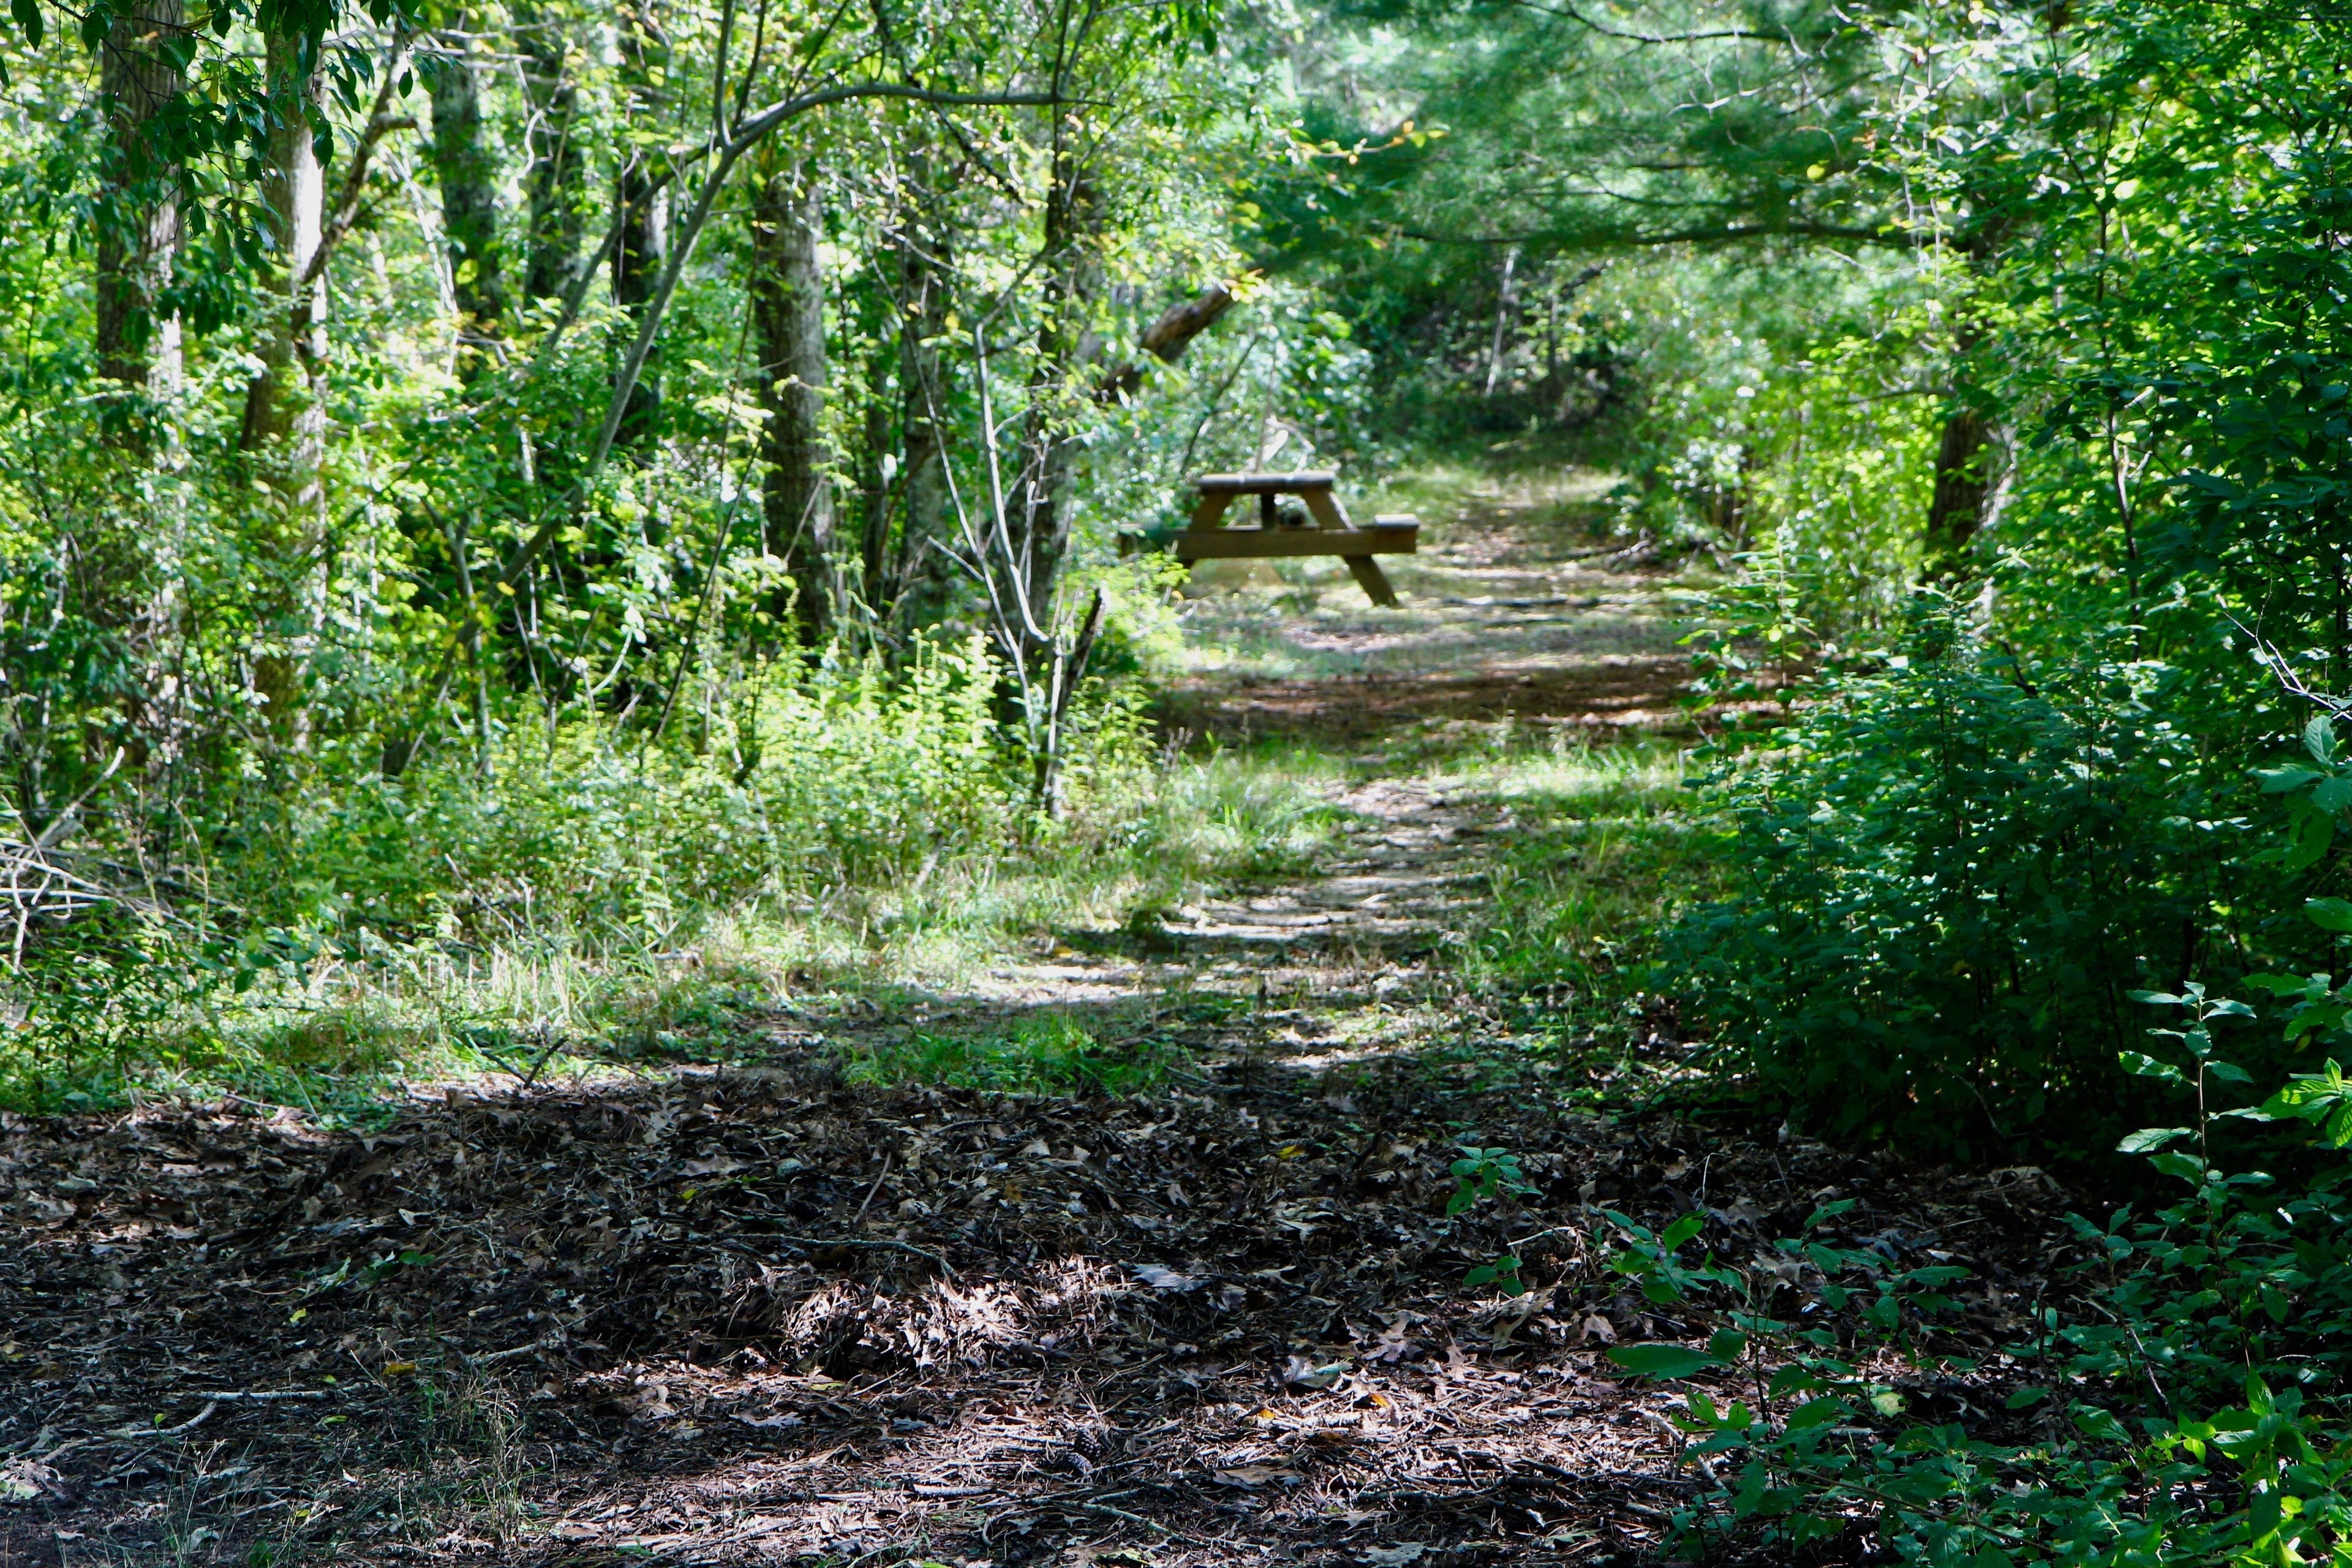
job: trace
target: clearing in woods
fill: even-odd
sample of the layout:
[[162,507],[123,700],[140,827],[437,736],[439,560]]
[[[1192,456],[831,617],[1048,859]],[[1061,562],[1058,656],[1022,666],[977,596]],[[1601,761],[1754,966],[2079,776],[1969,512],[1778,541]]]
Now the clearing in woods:
[[[329,1131],[294,1110],[238,1101],[5,1127],[0,1145],[12,1199],[0,1268],[0,1564],[322,1562],[996,1563],[1596,1563],[1647,1557],[1696,1486],[1666,1391],[1616,1374],[1609,1342],[1704,1339],[1711,1323],[1652,1307],[1605,1268],[1605,1208],[1653,1226],[1705,1208],[1713,1247],[1743,1260],[1835,1196],[1858,1200],[1839,1224],[1891,1258],[1962,1256],[1998,1286],[2042,1269],[2059,1201],[2033,1172],[1922,1181],[1885,1162],[1641,1108],[1679,1058],[1667,1039],[1599,1050],[1500,973],[1489,931],[1534,816],[1605,883],[1606,837],[1578,838],[1577,808],[1509,784],[1619,752],[1671,779],[1679,671],[1663,586],[1640,559],[1586,539],[1575,486],[1414,505],[1430,527],[1423,555],[1391,562],[1405,608],[1371,610],[1335,561],[1223,571],[1246,581],[1196,603],[1200,661],[1166,700],[1171,731],[1322,756],[1346,832],[1315,873],[1145,915],[1117,932],[1069,932],[957,993],[775,1014],[747,1025],[730,1062],[514,1087],[419,1088],[371,1131]],[[1058,1096],[859,1080],[858,1063],[950,1061],[977,1040],[1129,1073],[1134,1093]],[[1530,1191],[1446,1217],[1459,1144],[1515,1152]],[[2018,1293],[1991,1288],[1954,1331],[1989,1344],[2016,1334]],[[1465,1287],[1465,1271],[1514,1251],[1528,1293]]]

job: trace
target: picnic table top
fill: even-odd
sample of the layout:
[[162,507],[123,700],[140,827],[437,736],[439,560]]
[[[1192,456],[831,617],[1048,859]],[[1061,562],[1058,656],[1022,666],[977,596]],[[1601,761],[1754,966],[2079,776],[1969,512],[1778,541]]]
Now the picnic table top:
[[1192,482],[1202,493],[1253,494],[1295,493],[1332,488],[1338,477],[1334,470],[1300,470],[1206,474]]

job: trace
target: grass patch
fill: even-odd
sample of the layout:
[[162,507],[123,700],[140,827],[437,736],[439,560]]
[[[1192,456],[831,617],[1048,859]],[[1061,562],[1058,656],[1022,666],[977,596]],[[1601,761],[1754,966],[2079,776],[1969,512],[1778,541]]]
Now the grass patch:
[[1134,1094],[1158,1086],[1181,1053],[1172,1043],[1153,1037],[1103,1040],[1073,1015],[1056,1010],[1020,1016],[1003,1030],[966,1035],[915,1030],[898,1042],[844,1052],[845,1077],[855,1082],[887,1084],[913,1082],[1011,1092]]
[[[1164,756],[1118,810],[1071,824],[1044,825],[1023,844],[945,851],[893,882],[751,899],[730,908],[683,909],[667,942],[630,942],[549,922],[518,926],[494,941],[319,943],[225,985],[199,958],[157,944],[125,984],[117,944],[83,962],[58,943],[43,955],[53,979],[14,1029],[0,1024],[0,1107],[34,1112],[103,1109],[145,1095],[232,1093],[310,1110],[331,1123],[367,1123],[407,1080],[571,1080],[636,1063],[738,1060],[762,1048],[746,1026],[786,1005],[821,1010],[840,998],[954,988],[1026,942],[1119,930],[1140,913],[1182,906],[1227,887],[1305,872],[1333,839],[1340,815],[1326,797],[1342,765],[1303,750],[1265,747]],[[1138,1084],[1134,1068],[1040,1037],[1048,1066],[1021,1069],[977,1047],[961,1068],[943,1047],[910,1075],[1024,1089]],[[42,983],[30,964],[16,984]],[[107,973],[84,978],[102,955]]]
[[1507,824],[1493,834],[1485,887],[1456,963],[1457,973],[1474,989],[1529,998],[1542,1004],[1556,1028],[1586,1033],[1622,1025],[1640,997],[1656,932],[1687,902],[1713,897],[1723,884],[1722,837],[1685,782],[1685,753],[1670,742],[1639,738],[1596,743],[1561,741],[1547,748],[1505,752],[1444,782],[1448,789],[1473,792],[1507,811]]

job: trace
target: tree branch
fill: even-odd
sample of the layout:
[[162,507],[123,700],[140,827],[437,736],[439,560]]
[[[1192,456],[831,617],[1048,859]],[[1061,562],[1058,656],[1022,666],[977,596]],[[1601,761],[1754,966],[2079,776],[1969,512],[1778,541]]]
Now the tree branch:
[[1675,34],[1645,34],[1612,28],[1591,19],[1572,6],[1543,5],[1537,0],[1506,0],[1507,4],[1558,18],[1571,21],[1601,36],[1653,46],[1692,42],[1724,40],[1752,41],[1795,48],[1793,38],[1737,28]]
[[1648,234],[1638,233],[1588,235],[1536,230],[1511,234],[1451,235],[1402,228],[1393,231],[1402,237],[1432,244],[1478,246],[1539,246],[1567,252],[1629,247],[1639,248],[1676,244],[1727,244],[1778,237],[1852,241],[1894,247],[1908,244],[1912,236],[1888,227],[1868,227],[1808,222],[1780,225],[1732,225]]
[[291,293],[299,300],[306,298],[327,266],[331,254],[354,224],[363,202],[372,157],[384,137],[395,130],[415,128],[415,119],[390,114],[390,98],[413,46],[404,30],[396,39],[383,72],[383,78],[368,119],[355,144],[338,200],[322,225],[319,243]]

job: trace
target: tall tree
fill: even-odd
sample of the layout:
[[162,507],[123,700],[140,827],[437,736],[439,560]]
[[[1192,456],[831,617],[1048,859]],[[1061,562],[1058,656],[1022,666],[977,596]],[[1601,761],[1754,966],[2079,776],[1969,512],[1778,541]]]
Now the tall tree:
[[562,296],[572,281],[583,236],[585,163],[581,153],[579,88],[570,62],[570,41],[559,13],[548,5],[525,5],[516,10],[516,27],[527,96],[528,130],[526,292],[532,300]]
[[[641,324],[652,309],[667,251],[667,193],[647,148],[641,146],[630,149],[616,173],[615,199],[620,233],[613,261],[612,291],[614,301]],[[623,77],[630,115],[647,118],[656,111],[665,95],[670,44],[650,7],[640,5],[625,17],[622,37]],[[642,455],[657,437],[660,397],[660,357],[658,342],[651,344],[629,393],[615,436],[616,446]]]
[[1091,323],[1101,284],[1100,212],[1092,170],[1062,127],[1068,116],[1057,113],[1050,185],[1045,205],[1043,246],[1047,269],[1041,304],[1035,364],[1031,385],[1017,542],[1030,609],[1037,626],[1046,630],[1054,590],[1068,547],[1073,523],[1076,395],[1079,379],[1099,355],[1101,342]]
[[824,289],[820,250],[824,216],[817,179],[804,163],[778,155],[772,148],[764,151],[752,190],[751,310],[760,356],[758,381],[766,418],[762,430],[764,543],[768,553],[787,563],[794,583],[798,626],[804,643],[818,642],[831,618],[835,590],[835,514],[830,458],[823,426],[829,377],[824,310]]
[[[941,347],[947,334],[954,274],[952,231],[944,213],[945,187],[936,150],[919,141],[904,162],[887,262],[895,279],[901,450],[896,493],[898,535],[887,586],[896,621],[903,631],[935,625],[946,612],[956,584],[942,429],[950,391]],[[879,576],[883,540],[868,534],[869,576]]]
[[180,325],[175,315],[158,316],[159,295],[169,281],[180,235],[177,172],[150,132],[154,122],[184,89],[183,76],[165,51],[184,31],[184,0],[139,0],[116,15],[104,41],[100,79],[111,140],[98,220],[95,342],[101,376],[163,394],[176,389],[181,374]]
[[262,187],[262,220],[268,249],[259,289],[264,312],[255,349],[261,366],[248,384],[240,447],[272,480],[277,502],[256,563],[266,575],[251,603],[263,637],[253,662],[252,681],[278,742],[299,748],[306,742],[308,711],[300,689],[301,651],[309,643],[308,580],[324,533],[323,453],[325,426],[320,381],[325,354],[325,279],[312,262],[319,256],[324,223],[324,177],[310,118],[322,108],[322,85],[313,40],[276,32],[267,40],[266,68],[271,89],[272,121]]
[[[323,96],[314,44],[298,35],[277,33],[267,39],[266,70],[271,88],[271,126],[261,190],[261,225],[267,258],[257,289],[265,308],[255,350],[262,366],[248,384],[240,446],[247,452],[257,452],[271,441],[298,435],[306,446],[313,444],[323,428],[316,398],[301,398],[324,353],[324,278],[311,264],[319,252],[324,219],[324,174],[313,136],[312,116],[322,112]],[[307,467],[315,470],[315,452]]]
[[[444,36],[444,53],[429,75],[434,132],[432,153],[441,194],[443,231],[449,246],[461,340],[479,343],[496,335],[507,306],[499,230],[497,153],[486,142],[482,107],[482,76],[461,17],[460,26]],[[478,372],[485,358],[478,352],[460,354],[460,367],[468,376]]]

